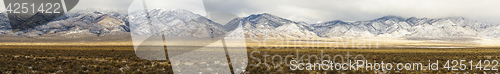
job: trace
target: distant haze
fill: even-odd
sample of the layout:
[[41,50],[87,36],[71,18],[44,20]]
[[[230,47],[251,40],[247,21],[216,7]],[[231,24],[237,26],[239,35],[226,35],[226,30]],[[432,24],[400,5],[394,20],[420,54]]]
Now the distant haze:
[[[500,7],[500,0],[204,0],[205,6],[208,12],[215,12],[232,13],[242,17],[252,14],[268,13],[277,15],[295,21],[304,21],[308,23],[314,23],[331,21],[335,20],[354,21],[363,21],[377,18],[389,15],[400,16],[405,17],[432,18],[455,17],[463,17],[468,19],[500,24],[500,9],[497,7]],[[132,0],[81,0],[79,4],[75,8],[75,10],[81,9],[96,8],[119,10],[127,10]],[[192,5],[192,3],[171,3],[175,0],[164,0],[164,2],[154,2],[157,3],[165,3],[166,6],[181,6]],[[202,10],[198,11],[193,11],[194,13],[203,14]],[[4,5],[1,5],[2,9],[0,11],[6,11]],[[197,2],[202,0],[193,0]],[[3,4],[3,0],[0,3]]]

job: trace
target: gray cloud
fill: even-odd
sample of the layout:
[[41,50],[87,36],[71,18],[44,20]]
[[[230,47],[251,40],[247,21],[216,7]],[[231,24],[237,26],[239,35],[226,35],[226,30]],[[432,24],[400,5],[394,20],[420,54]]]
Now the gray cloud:
[[296,21],[305,21],[309,23],[315,23],[319,21],[345,20],[346,21],[360,21],[369,20],[388,15],[392,15],[406,17],[417,17],[421,18],[425,17],[430,18],[457,17],[464,17],[469,19],[495,23],[500,23],[500,9],[496,8],[500,6],[500,0],[271,0],[273,1],[267,0],[207,0],[206,4],[214,4],[214,11],[218,11],[234,13],[240,16],[246,16],[250,14],[269,13]]
[[[211,12],[219,12],[236,14],[241,17],[247,16],[251,14],[269,13],[272,14],[296,21],[304,21],[310,23],[315,23],[322,20],[323,22],[335,20],[354,21],[363,21],[377,18],[388,15],[392,15],[406,17],[417,17],[421,18],[425,17],[430,18],[457,17],[464,17],[468,19],[500,24],[500,9],[497,7],[500,7],[500,0],[204,0],[206,11]],[[82,0],[74,9],[99,8],[110,9],[127,10],[132,0]],[[177,7],[190,6],[198,6],[199,4],[187,2],[181,3],[172,3],[177,0],[167,0],[161,1],[157,0],[153,4]],[[203,10],[192,10],[196,13],[203,14]]]

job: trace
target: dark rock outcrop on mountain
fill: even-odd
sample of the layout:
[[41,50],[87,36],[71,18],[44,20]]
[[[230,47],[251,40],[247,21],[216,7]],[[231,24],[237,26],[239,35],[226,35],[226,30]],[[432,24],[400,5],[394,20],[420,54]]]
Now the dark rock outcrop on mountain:
[[34,27],[37,26],[44,24],[51,21],[56,18],[64,14],[60,13],[41,13],[39,12],[35,14],[9,14],[11,15],[7,17],[11,20],[10,21],[11,27],[13,32],[16,32],[26,30]]

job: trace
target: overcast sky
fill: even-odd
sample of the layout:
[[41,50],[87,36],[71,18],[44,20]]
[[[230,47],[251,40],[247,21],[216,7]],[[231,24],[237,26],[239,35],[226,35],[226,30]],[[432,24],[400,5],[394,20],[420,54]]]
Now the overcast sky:
[[[253,14],[268,13],[295,21],[304,21],[310,23],[324,22],[336,20],[353,21],[363,21],[370,20],[389,15],[405,17],[417,17],[421,18],[425,17],[430,18],[457,17],[463,17],[474,20],[500,24],[500,0],[205,0],[204,2],[201,0],[154,0],[156,1],[146,0],[149,8],[160,8],[171,9],[177,7],[190,10],[198,14],[205,15],[206,11],[211,12],[216,12],[231,13],[243,17]],[[80,3],[74,8],[77,9],[98,8],[105,9],[115,9],[120,10],[135,9],[139,6],[131,6],[132,0],[80,0]],[[154,5],[151,7],[148,5]],[[6,9],[0,9],[3,11]]]

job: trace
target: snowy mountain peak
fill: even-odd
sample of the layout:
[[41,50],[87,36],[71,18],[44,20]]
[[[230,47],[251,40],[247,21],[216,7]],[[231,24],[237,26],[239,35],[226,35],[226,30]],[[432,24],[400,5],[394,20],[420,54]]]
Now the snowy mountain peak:
[[244,30],[243,32],[246,36],[247,37],[268,38],[304,38],[317,37],[316,34],[312,33],[306,22],[299,23],[286,19],[267,13],[262,13],[264,14],[254,14],[247,17],[244,17],[244,19],[236,19],[229,22],[229,23],[223,26],[233,27],[240,24],[241,22],[243,25]]
[[[129,13],[130,27],[131,31],[132,34],[143,35],[153,35],[157,36],[162,35],[170,36],[189,37],[199,37],[203,38],[210,37],[217,37],[222,35],[226,33],[227,32],[224,28],[223,26],[208,19],[204,17],[194,13],[187,10],[181,9],[168,10],[162,9],[152,9],[148,11],[149,13],[149,17],[145,17],[146,15],[143,11],[139,10],[135,12],[131,13]],[[147,24],[151,22],[151,25]]]
[[[154,8],[156,9],[152,9],[148,11],[149,13],[158,14],[165,13],[174,15],[174,14],[182,16],[187,15],[198,15],[190,11],[183,9],[176,9],[168,10],[160,8]],[[141,11],[140,9],[139,11]]]
[[104,14],[102,12],[96,11],[93,13],[98,14]]
[[348,24],[348,22],[345,22],[341,20],[337,20],[328,22],[325,23],[332,24]]
[[390,16],[386,16],[379,18],[375,19],[375,21],[381,20],[385,20],[383,21],[388,20],[399,21],[403,21],[407,19],[397,16],[389,15]]
[[[170,10],[167,10],[171,12],[185,13],[192,13],[192,12],[184,9],[174,9]],[[166,10],[164,9],[159,9],[162,10]],[[193,14],[194,14],[195,13],[193,13]]]
[[284,19],[280,17],[267,13],[264,13],[260,14],[253,14],[247,17],[247,19],[275,19],[286,20],[288,19]]
[[260,16],[275,16],[269,13],[263,13],[261,14],[257,14]]

